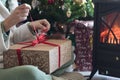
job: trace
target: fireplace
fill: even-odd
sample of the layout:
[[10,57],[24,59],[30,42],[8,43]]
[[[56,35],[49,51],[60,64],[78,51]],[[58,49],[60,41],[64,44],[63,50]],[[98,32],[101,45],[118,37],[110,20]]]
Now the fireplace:
[[94,30],[93,37],[93,69],[90,76],[88,80],[90,80],[98,70],[99,74],[110,76],[116,77],[120,77],[120,0],[93,0],[94,4],[95,4],[94,27],[93,32]]

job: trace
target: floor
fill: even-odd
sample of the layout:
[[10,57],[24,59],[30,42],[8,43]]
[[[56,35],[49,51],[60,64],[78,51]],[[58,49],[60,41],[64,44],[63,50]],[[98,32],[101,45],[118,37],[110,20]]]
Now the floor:
[[120,78],[113,77],[100,75],[96,75],[91,79],[94,80],[120,80]]
[[[101,75],[97,73],[99,72],[97,72],[92,79],[93,80],[120,80],[120,78],[107,76]],[[85,76],[89,76],[90,72],[81,72],[81,74],[83,74]],[[88,77],[85,77],[85,80],[87,80]]]

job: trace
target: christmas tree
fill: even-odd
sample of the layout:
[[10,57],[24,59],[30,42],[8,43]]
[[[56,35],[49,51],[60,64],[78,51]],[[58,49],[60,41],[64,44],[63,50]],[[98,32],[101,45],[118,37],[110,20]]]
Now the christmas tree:
[[[65,36],[68,35],[72,36],[72,40],[74,36],[75,35],[71,34],[73,35],[69,34],[73,32],[70,32],[70,27],[68,26],[63,26],[63,24],[67,24],[75,20],[76,19],[87,18],[91,18],[89,19],[93,18],[94,14],[93,16],[94,10],[94,6],[92,0],[19,0],[23,3],[27,3],[31,5],[32,6],[32,10],[30,11],[31,17],[32,15],[33,20],[43,19],[47,19],[51,24],[51,28],[49,32],[47,33],[49,34],[51,34],[49,35],[54,34],[59,32],[61,34],[65,34]],[[31,20],[29,17],[28,20]],[[58,35],[56,36],[61,36],[59,35]]]
[[63,22],[65,23],[70,22],[76,19],[89,17],[91,18],[93,17],[94,7],[92,1],[93,0],[23,0],[23,2],[25,2],[31,5],[32,7],[31,14],[35,16],[32,17],[35,19],[40,19],[45,18],[51,22],[60,22],[64,23]]

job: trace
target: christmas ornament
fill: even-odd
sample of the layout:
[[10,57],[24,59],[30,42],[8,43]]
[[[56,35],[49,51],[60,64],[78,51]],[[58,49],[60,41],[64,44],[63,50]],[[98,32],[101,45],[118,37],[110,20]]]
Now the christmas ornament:
[[48,0],[48,4],[53,4],[54,2],[54,0]]
[[86,3],[88,1],[84,0],[74,0],[75,4],[81,4],[79,5]]
[[41,3],[37,0],[32,0],[32,8],[35,9],[35,7],[36,7]]
[[71,17],[71,13],[72,13],[70,9],[71,8],[69,8],[66,14],[68,18]]

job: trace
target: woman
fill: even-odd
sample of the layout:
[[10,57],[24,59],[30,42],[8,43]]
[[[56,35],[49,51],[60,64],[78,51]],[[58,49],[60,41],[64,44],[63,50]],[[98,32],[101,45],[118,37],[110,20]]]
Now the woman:
[[[59,78],[54,76],[48,75],[38,69],[37,67],[29,65],[15,67],[7,69],[3,69],[3,59],[2,52],[9,49],[9,46],[19,42],[21,42],[29,40],[35,39],[35,35],[34,37],[35,31],[34,33],[33,27],[36,27],[36,29],[40,29],[42,31],[46,31],[46,32],[50,29],[50,25],[48,21],[45,19],[35,21],[31,22],[27,22],[23,24],[18,27],[15,26],[22,21],[26,20],[28,15],[31,8],[28,4],[23,4],[19,6],[17,0],[0,0],[0,44],[1,42],[0,47],[0,80],[53,80],[59,80]],[[68,67],[74,62],[74,59],[73,59],[68,62],[68,63],[64,65],[59,69],[52,73],[52,75],[54,75],[58,76],[62,74],[66,69]],[[61,79],[60,77],[60,80],[64,80],[65,79]]]
[[28,22],[18,27],[14,26],[17,24],[22,21],[26,20],[27,17],[31,8],[30,6],[26,4],[21,4],[23,5],[18,6],[17,0],[8,0],[6,3],[6,0],[0,0],[0,80],[52,80],[51,76],[50,75],[46,75],[44,72],[40,71],[37,67],[28,65],[16,67],[11,68],[7,69],[3,69],[3,65],[2,61],[3,59],[2,52],[9,49],[9,46],[15,43],[21,42],[22,40],[22,42],[27,40],[31,40],[35,38],[34,35],[34,33],[33,26],[37,28],[35,29],[39,29],[48,31],[50,27],[50,25],[48,21],[44,19],[43,20],[39,20],[31,22]]

